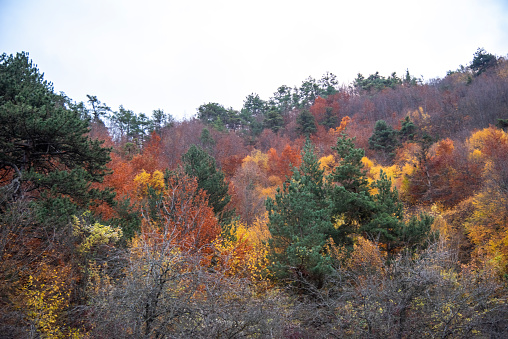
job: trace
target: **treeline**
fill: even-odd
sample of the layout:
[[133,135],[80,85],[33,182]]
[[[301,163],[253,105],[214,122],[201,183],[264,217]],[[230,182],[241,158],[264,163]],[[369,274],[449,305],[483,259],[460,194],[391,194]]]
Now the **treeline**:
[[508,61],[478,48],[469,65],[427,82],[407,74],[357,76],[351,85],[342,87],[330,72],[318,80],[309,77],[298,87],[281,86],[266,101],[253,92],[239,111],[214,102],[199,106],[194,119],[179,121],[159,108],[149,116],[120,106],[116,112],[92,94],[85,103],[77,103],[54,90],[25,53],[0,56],[0,332],[4,337],[107,338],[225,337],[310,338],[337,337],[502,337],[507,335],[508,214]]

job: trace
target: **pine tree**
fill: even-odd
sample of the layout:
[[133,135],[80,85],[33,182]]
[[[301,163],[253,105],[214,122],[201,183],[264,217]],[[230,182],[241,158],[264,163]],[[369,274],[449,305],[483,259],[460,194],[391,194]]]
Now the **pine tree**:
[[297,120],[297,131],[307,137],[316,132],[317,128],[316,129],[315,119],[314,117],[309,110],[305,109],[298,115]]
[[368,139],[369,144],[369,148],[374,150],[379,151],[383,154],[384,160],[391,161],[395,155],[395,151],[399,144],[397,132],[383,120],[378,120],[375,125],[375,127],[372,136]]
[[339,160],[339,164],[328,177],[328,181],[331,185],[330,190],[333,207],[333,220],[337,228],[334,238],[335,243],[340,244],[351,245],[352,241],[350,235],[357,232],[360,226],[365,224],[372,218],[375,205],[369,192],[370,189],[362,161],[365,153],[363,149],[354,147],[353,139],[348,138],[344,132],[338,139],[336,146],[332,148],[336,150]]
[[268,198],[266,204],[269,217],[269,229],[272,236],[269,240],[269,261],[273,264],[268,268],[279,281],[288,280],[303,292],[308,283],[318,288],[322,286],[326,275],[332,271],[331,260],[325,249],[326,242],[333,230],[330,205],[323,180],[323,170],[319,170],[319,163],[311,143],[308,139],[302,152],[303,158],[300,168],[294,168],[292,178],[283,184],[282,189],[278,189],[275,199]]
[[207,192],[209,206],[213,208],[215,214],[220,222],[223,226],[229,223],[234,213],[234,210],[227,210],[226,205],[230,202],[231,198],[228,192],[228,184],[224,181],[225,176],[223,172],[216,167],[215,159],[202,149],[192,144],[187,153],[182,156],[184,166],[184,170],[186,174],[197,179],[198,184],[198,188]]
[[399,195],[395,187],[392,191],[391,181],[382,170],[379,178],[371,187],[377,189],[377,194],[372,196],[375,206],[372,219],[367,223],[360,227],[360,232],[366,235],[366,238],[382,245],[387,252],[391,253],[397,248],[404,224],[403,221],[403,207],[399,200]]
[[80,208],[86,208],[101,201],[112,203],[113,193],[109,190],[100,190],[90,187],[93,182],[101,182],[107,171],[106,165],[110,159],[109,154],[110,150],[103,148],[98,140],[92,140],[86,135],[89,131],[89,120],[83,118],[81,113],[65,96],[54,93],[52,84],[46,81],[35,65],[30,61],[27,53],[19,53],[15,56],[4,54],[0,56],[0,169],[2,173],[0,186],[9,187],[16,183],[15,188],[5,200],[12,200],[24,195],[33,198],[38,208],[38,214],[48,222],[54,217],[66,220]]

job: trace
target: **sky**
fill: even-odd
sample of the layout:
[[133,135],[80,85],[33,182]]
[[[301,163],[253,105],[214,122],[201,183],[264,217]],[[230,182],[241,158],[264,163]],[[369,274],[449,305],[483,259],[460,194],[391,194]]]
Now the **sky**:
[[444,77],[447,71],[468,65],[479,46],[497,56],[506,56],[508,52],[508,0],[305,0],[248,0],[162,0],[0,0],[0,53],[14,54],[25,50],[57,92],[62,91],[75,102],[86,101],[86,94],[95,96],[116,111],[120,105],[137,113],[151,114],[154,109],[162,109],[179,120],[192,118],[200,105],[213,102],[240,110],[247,95],[255,93],[267,101],[280,85],[299,86],[309,76],[318,79],[327,72],[335,74],[340,83],[348,86],[361,72],[365,77],[378,71],[385,77],[396,71],[400,77],[408,70],[413,75],[427,80]]

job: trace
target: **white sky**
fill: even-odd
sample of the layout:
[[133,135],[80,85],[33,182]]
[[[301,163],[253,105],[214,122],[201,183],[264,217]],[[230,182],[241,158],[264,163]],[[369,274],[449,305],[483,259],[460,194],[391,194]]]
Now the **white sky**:
[[14,54],[26,50],[48,80],[54,83],[56,91],[63,91],[75,101],[86,101],[86,94],[94,95],[117,111],[119,104],[138,113],[149,114],[158,107],[179,119],[193,116],[200,104],[217,102],[225,106],[240,109],[246,96],[254,91],[267,101],[280,85],[299,86],[309,76],[319,79],[327,70],[337,75],[339,82],[349,84],[359,72],[366,76],[377,71],[386,77],[394,71],[401,77],[408,68],[411,74],[428,79],[445,76],[447,71],[469,63],[478,47],[483,47],[490,53],[504,57],[508,52],[508,5],[506,0],[306,0],[261,0],[253,1],[231,0],[135,0],[0,0],[0,53]]

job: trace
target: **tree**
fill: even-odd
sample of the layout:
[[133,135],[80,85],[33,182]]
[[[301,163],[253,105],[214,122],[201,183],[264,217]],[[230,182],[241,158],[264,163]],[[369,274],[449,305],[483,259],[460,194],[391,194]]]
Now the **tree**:
[[297,118],[297,131],[307,137],[316,132],[317,130],[314,117],[310,112],[309,110],[305,109],[300,112]]
[[383,155],[384,160],[392,161],[394,157],[396,148],[399,145],[397,132],[389,125],[383,120],[378,120],[375,125],[373,133],[369,139],[369,148],[374,149],[372,150],[380,151]]
[[202,105],[198,108],[198,118],[206,123],[213,123],[220,119],[223,123],[226,118],[228,114],[227,109],[223,105],[216,103],[210,103]]
[[399,137],[401,142],[410,141],[414,140],[417,129],[416,125],[410,120],[409,116],[406,116],[404,120],[401,123],[401,128],[399,131]]
[[281,85],[274,94],[272,98],[270,98],[269,103],[272,107],[269,111],[274,111],[273,107],[280,113],[284,115],[293,109],[295,105],[294,100],[298,101],[298,97],[296,93],[293,93],[292,89],[285,85]]
[[107,115],[111,110],[111,108],[109,107],[104,103],[98,100],[97,96],[89,95],[87,95],[88,101],[88,102],[92,107],[91,111],[93,120],[94,122],[98,122],[101,121],[101,117],[103,117]]
[[342,133],[333,149],[337,152],[339,164],[328,177],[328,181],[333,186],[330,188],[333,210],[333,220],[337,227],[334,237],[335,244],[339,244],[352,245],[352,240],[348,237],[352,234],[357,232],[360,226],[366,224],[372,219],[375,205],[370,194],[370,188],[362,160],[365,154],[363,149],[354,147],[353,139],[347,138],[346,134]]
[[401,79],[397,77],[396,73],[394,71],[387,79],[383,76],[379,75],[379,71],[374,74],[370,74],[368,78],[366,78],[361,74],[359,73],[354,81],[354,86],[357,91],[361,92],[372,93],[378,92],[386,88],[394,88],[398,85],[402,83]]
[[488,69],[496,65],[497,59],[493,54],[487,53],[484,48],[479,48],[475,53],[472,61],[470,67],[473,71],[475,76],[478,76],[483,73]]
[[202,149],[192,144],[187,153],[182,156],[183,166],[186,174],[197,179],[198,188],[206,191],[208,198],[208,203],[212,208],[219,221],[222,225],[226,225],[230,220],[235,211],[225,209],[232,197],[228,194],[228,184],[224,181],[225,175],[221,170],[216,168],[215,159]]
[[318,82],[318,83],[320,87],[320,94],[327,96],[335,94],[338,90],[337,91],[338,82],[335,74],[328,72],[326,72]]
[[265,128],[267,128],[271,129],[275,133],[279,131],[279,130],[283,128],[284,121],[282,116],[277,108],[273,107],[271,107],[266,114],[263,123]]
[[303,108],[309,108],[313,104],[315,100],[321,93],[321,88],[313,77],[308,77],[302,84],[298,90],[298,99],[299,97],[298,107]]
[[248,95],[244,101],[243,109],[245,109],[250,115],[254,117],[261,116],[265,113],[267,108],[267,104],[265,101],[260,98],[258,94],[253,93],[249,95]]
[[102,141],[92,140],[86,135],[89,131],[89,121],[82,119],[79,112],[68,108],[67,102],[63,96],[55,94],[51,83],[46,81],[29,59],[28,53],[19,53],[15,56],[3,54],[0,58],[0,164],[1,178],[0,184],[4,192],[9,191],[6,200],[16,199],[25,194],[36,200],[42,215],[59,215],[67,218],[76,211],[76,205],[85,208],[102,200],[110,202],[114,195],[108,189],[100,190],[92,188],[91,183],[101,182],[107,171],[106,164],[110,161],[109,150],[102,147]]
[[325,277],[332,269],[330,257],[326,253],[326,243],[333,228],[331,221],[331,207],[327,198],[323,177],[323,170],[319,170],[319,163],[311,143],[307,140],[302,155],[303,160],[300,168],[294,168],[292,178],[283,184],[282,189],[278,189],[275,199],[267,198],[266,205],[269,221],[268,226],[272,236],[269,240],[269,260],[272,264],[269,269],[277,280],[282,281],[287,279],[297,287],[301,292],[305,292],[309,284],[319,288],[323,285]]
[[149,131],[154,131],[159,134],[160,134],[163,128],[170,127],[174,124],[174,117],[170,114],[165,113],[162,109],[157,109],[152,111],[152,118],[149,123]]
[[141,113],[138,115],[131,110],[126,109],[120,104],[119,110],[113,113],[111,118],[113,125],[116,130],[116,139],[123,143],[130,142],[134,143],[138,146],[141,146],[150,123],[149,119],[145,114]]
[[[354,147],[353,140],[343,135],[337,139],[337,146],[333,148],[338,153],[339,164],[327,178],[331,185],[332,214],[336,230],[333,235],[336,244],[343,244],[350,247],[352,243],[351,235],[362,234],[366,238],[380,243],[389,254],[393,254],[396,249],[400,248],[402,244],[408,246],[415,246],[421,243],[428,235],[433,219],[424,214],[417,218],[413,218],[407,223],[403,222],[402,206],[396,189],[391,189],[391,182],[383,172],[380,177],[374,184],[370,185],[368,181],[362,160],[364,156],[364,149]],[[371,193],[374,188],[378,193]]]

